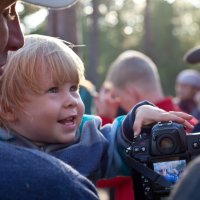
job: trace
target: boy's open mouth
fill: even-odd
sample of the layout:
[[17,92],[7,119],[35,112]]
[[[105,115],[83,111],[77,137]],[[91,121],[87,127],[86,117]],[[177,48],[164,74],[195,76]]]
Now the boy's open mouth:
[[60,120],[58,120],[58,123],[60,123],[64,125],[65,124],[67,124],[71,123],[69,124],[74,123],[75,119],[75,116],[71,116],[64,119]]

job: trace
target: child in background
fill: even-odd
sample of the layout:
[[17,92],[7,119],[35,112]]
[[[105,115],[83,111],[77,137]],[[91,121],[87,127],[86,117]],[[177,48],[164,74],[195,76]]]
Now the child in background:
[[200,92],[200,73],[198,70],[192,69],[186,69],[182,71],[177,75],[175,88],[176,94],[175,102],[181,109],[183,111],[192,115],[198,119],[199,120],[198,108],[198,104],[195,100],[195,97],[198,92]]
[[126,113],[118,113],[118,109],[120,105],[120,101],[112,94],[112,88],[110,84],[110,83],[105,81],[102,85],[99,92],[98,93],[95,97],[95,104],[97,115],[101,117],[102,121],[102,125],[109,124],[107,123],[112,123],[113,121],[117,116],[123,115]]
[[[5,66],[3,75],[0,81],[0,97],[1,113],[0,124],[1,128],[0,135],[0,139],[6,142],[26,147],[40,150],[50,154],[62,160],[70,165],[84,175],[92,180],[96,180],[103,177],[111,177],[120,174],[125,175],[129,175],[129,170],[128,166],[124,161],[124,151],[130,144],[133,137],[141,133],[141,127],[159,121],[167,121],[171,120],[179,123],[183,123],[186,127],[192,128],[192,125],[186,120],[191,119],[190,115],[180,112],[166,112],[158,108],[147,102],[143,102],[138,104],[130,111],[129,115],[117,118],[112,125],[101,127],[101,121],[99,117],[87,115],[84,115],[84,106],[79,94],[79,83],[84,77],[84,67],[82,62],[78,56],[67,46],[60,40],[52,37],[36,35],[32,35],[25,38],[25,45],[19,51],[10,53],[8,58],[8,62]],[[133,132],[125,132],[131,128]],[[128,119],[129,123],[123,121]]]

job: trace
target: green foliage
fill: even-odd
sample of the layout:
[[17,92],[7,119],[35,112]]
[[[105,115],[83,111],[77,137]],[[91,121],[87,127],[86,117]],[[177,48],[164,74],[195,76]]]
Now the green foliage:
[[[110,65],[119,54],[125,50],[130,49],[138,49],[142,34],[138,31],[133,29],[134,32],[130,35],[126,35],[124,32],[124,28],[127,26],[135,26],[137,29],[142,28],[141,22],[137,22],[137,17],[141,16],[141,14],[135,15],[133,12],[134,5],[132,0],[127,0],[123,2],[121,7],[116,0],[108,1],[102,1],[101,6],[104,5],[107,9],[106,13],[101,13],[99,20],[99,36],[100,34],[99,43],[99,60],[98,73],[100,77],[100,81],[97,86],[98,89],[105,78],[108,69]],[[89,14],[81,19],[82,24],[83,36],[83,44],[88,44],[89,38],[88,39],[91,23],[91,19]],[[91,58],[88,57],[87,47],[84,51],[84,60],[86,64],[86,73],[90,70],[88,67],[87,60]]]
[[32,15],[41,10],[41,7],[34,6],[29,4],[24,4],[20,3],[22,9],[20,13],[19,13],[22,25],[25,27],[24,33],[27,34],[34,34],[36,33],[41,34],[45,34],[47,33],[46,28],[46,22],[45,20],[37,26],[34,28],[31,27],[31,23],[35,21],[33,20],[38,20],[38,18],[36,19],[32,19],[32,22],[27,23],[27,18],[28,18]]
[[[151,7],[150,13],[151,41],[150,54],[154,62],[157,64],[165,94],[174,94],[174,85],[177,73],[186,68],[193,68],[200,69],[200,65],[188,65],[182,59],[184,54],[191,48],[200,43],[200,11],[191,2],[184,0],[176,0],[172,3],[166,0],[149,0]],[[98,56],[99,60],[98,69],[99,81],[96,86],[99,88],[103,81],[110,65],[115,58],[123,51],[129,49],[133,49],[146,52],[146,46],[144,49],[145,31],[144,18],[145,4],[140,3],[143,1],[127,0],[93,0],[99,2],[99,17],[98,21],[99,27],[99,47]],[[90,70],[88,66],[89,56],[89,47],[91,24],[92,19],[91,14],[86,13],[85,9],[92,6],[91,2],[92,0],[82,0],[81,2],[80,21],[83,41],[79,43],[87,45],[82,48],[83,58],[86,68],[86,76]],[[21,16],[23,22],[24,15],[35,12],[38,8],[26,6],[25,11]],[[36,33],[40,33],[45,34],[45,23],[33,32]]]
[[[174,94],[174,87],[176,76],[180,71],[186,68],[194,68],[194,66],[188,66],[183,60],[183,55],[191,48],[196,45],[199,39],[199,29],[192,37],[192,30],[194,26],[199,27],[200,20],[199,9],[195,8],[189,4],[183,3],[183,1],[177,0],[174,4],[170,4],[165,1],[161,0],[152,0],[153,6],[153,13],[152,11],[153,22],[152,26],[154,31],[153,48],[154,54],[153,58],[158,66],[164,90],[166,94]],[[187,27],[184,25],[185,21],[184,22],[183,18],[191,17],[191,23]]]
[[174,13],[173,4],[170,4],[165,1],[161,0],[153,0],[152,3],[152,25],[151,23],[152,31],[152,58],[157,65],[160,74],[161,80],[164,90],[166,94],[172,94],[174,90],[174,85],[176,76],[179,71],[183,69],[182,58],[182,53],[180,47],[180,42],[177,38],[173,33],[174,26],[172,22],[173,16],[174,18]]

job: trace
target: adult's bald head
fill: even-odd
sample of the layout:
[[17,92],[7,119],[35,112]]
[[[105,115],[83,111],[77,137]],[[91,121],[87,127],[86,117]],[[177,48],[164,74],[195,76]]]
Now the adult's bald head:
[[124,110],[128,112],[132,107],[134,105],[139,102],[143,100],[148,100],[154,103],[158,101],[164,97],[157,68],[155,64],[149,57],[142,53],[137,51],[132,50],[128,50],[119,55],[116,60],[112,63],[107,75],[106,81],[110,83],[114,96],[118,97],[119,101],[120,101],[120,105]]
[[111,82],[117,87],[121,87],[121,88],[125,85],[129,83],[133,83],[133,84],[138,86],[144,90],[142,91],[155,90],[155,88],[160,90],[160,79],[158,73],[157,68],[155,64],[149,57],[142,53],[137,51],[131,50],[127,50],[118,56],[116,60],[112,63],[107,75],[107,80]]

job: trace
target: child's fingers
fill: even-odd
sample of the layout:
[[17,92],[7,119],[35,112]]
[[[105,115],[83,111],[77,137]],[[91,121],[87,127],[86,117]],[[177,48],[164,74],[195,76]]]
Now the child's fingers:
[[[139,135],[141,131],[141,127],[144,125],[147,125],[155,122],[162,121],[172,121],[183,124],[186,128],[191,129],[193,129],[193,125],[188,121],[186,120],[191,120],[192,118],[192,116],[188,114],[183,112],[179,112],[173,111],[167,112],[161,109],[154,107],[149,110],[149,108],[148,106],[144,106],[143,108],[143,112],[139,112],[141,111],[139,109],[136,115],[135,121],[133,127],[134,132],[134,136],[138,136]],[[144,113],[144,110],[149,112],[148,113],[147,115],[145,111]]]
[[171,112],[168,112],[177,116],[185,119],[186,120],[191,120],[192,118],[192,116],[186,113],[182,112],[169,111]]
[[191,130],[195,127],[191,124],[191,123],[186,120],[185,121],[183,124],[185,127]]
[[189,120],[193,117],[185,113],[181,112],[169,111],[171,112],[165,113],[161,113],[160,120],[161,121],[175,121],[180,123],[184,123],[185,120]]
[[160,121],[172,121],[183,124],[186,128],[191,129],[195,128],[194,127],[188,120],[192,119],[192,116],[188,114],[181,112],[170,111],[169,113],[163,113],[161,118],[160,116]]
[[172,121],[180,123],[184,123],[185,121],[185,119],[176,115],[172,114],[162,114],[160,118],[159,117],[159,121],[164,121],[164,122],[168,121]]
[[133,125],[134,137],[136,137],[140,134],[141,130],[142,124],[141,118],[136,119],[138,118],[136,118],[134,124]]
[[195,127],[187,120],[191,120],[192,118],[192,116],[186,113],[182,112],[178,112],[170,111],[170,113],[176,116],[176,119],[172,120],[178,122],[178,123],[182,123],[182,124],[189,129],[193,129]]

